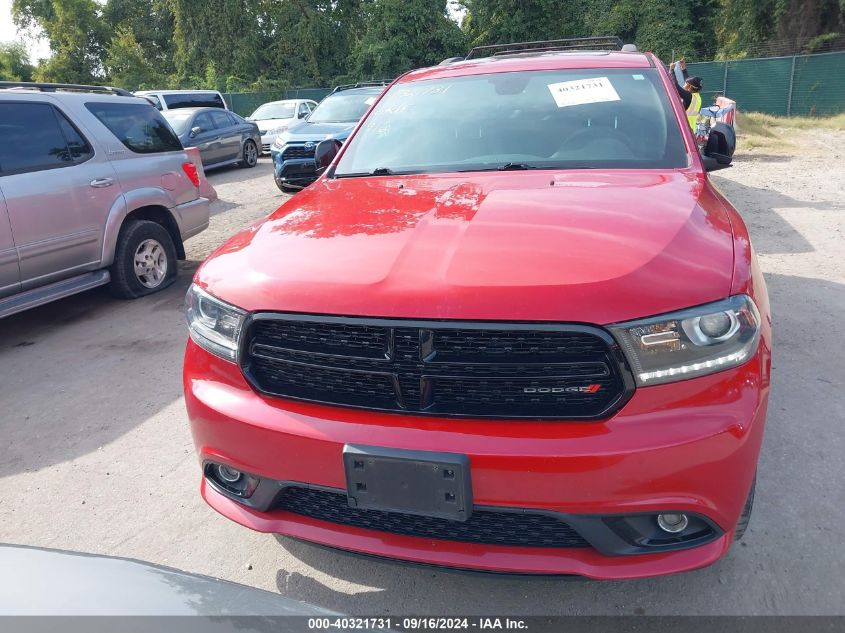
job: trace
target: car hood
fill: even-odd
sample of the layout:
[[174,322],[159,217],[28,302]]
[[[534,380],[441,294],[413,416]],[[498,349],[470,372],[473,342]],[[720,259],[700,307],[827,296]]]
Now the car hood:
[[15,573],[0,575],[0,616],[174,616],[178,615],[225,616],[247,615],[256,616],[325,616],[334,614],[318,607],[265,591],[209,577],[192,574],[135,560],[22,546],[0,545],[0,566]]
[[262,134],[263,134],[273,129],[284,125],[288,125],[297,120],[294,118],[284,118],[280,119],[267,119],[249,122],[256,124],[259,129]]
[[329,138],[335,138],[341,140],[345,140],[357,124],[357,122],[337,123],[312,123],[306,120],[293,125],[287,131],[289,141],[298,142],[311,140],[316,141],[323,140]]
[[214,295],[250,311],[259,310],[417,318],[571,321],[609,323],[662,313],[723,298],[730,293],[733,265],[733,240],[728,215],[703,175],[680,172],[585,171],[563,172],[518,172],[425,176],[322,179],[288,201],[270,217],[229,240],[198,272],[197,281]]

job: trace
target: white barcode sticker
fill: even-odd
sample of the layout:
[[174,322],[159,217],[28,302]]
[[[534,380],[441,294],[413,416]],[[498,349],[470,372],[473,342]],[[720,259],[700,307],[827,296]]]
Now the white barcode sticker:
[[614,101],[621,99],[607,77],[592,78],[548,84],[548,87],[558,107],[564,107],[594,103]]

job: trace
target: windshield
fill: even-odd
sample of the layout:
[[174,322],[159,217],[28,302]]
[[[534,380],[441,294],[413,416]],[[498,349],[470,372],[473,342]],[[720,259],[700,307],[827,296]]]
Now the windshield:
[[262,105],[254,111],[250,117],[251,120],[258,121],[273,119],[287,119],[295,117],[295,103],[291,102],[289,103],[269,103]]
[[193,112],[188,112],[177,110],[164,110],[162,114],[176,134],[179,135],[183,134],[186,130],[193,116]]
[[373,94],[342,94],[330,95],[322,101],[307,119],[312,123],[353,123],[359,121],[378,97]]
[[515,72],[430,80],[398,85],[389,90],[355,136],[336,167],[335,176],[509,169],[624,168],[665,168],[686,167],[688,159],[682,137],[656,69],[581,69],[571,70]]

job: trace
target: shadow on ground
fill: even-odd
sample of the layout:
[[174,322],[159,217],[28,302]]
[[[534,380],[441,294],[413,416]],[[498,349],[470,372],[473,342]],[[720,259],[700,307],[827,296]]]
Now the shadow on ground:
[[727,177],[716,174],[712,177],[714,182],[727,198],[741,214],[747,225],[756,251],[762,254],[791,253],[805,253],[814,251],[814,247],[786,220],[781,216],[778,210],[800,208],[812,211],[824,211],[836,209],[830,202],[818,200],[803,201],[784,194],[776,190],[763,187],[754,187],[739,183]]
[[115,300],[104,287],[86,292],[3,319],[0,323],[0,403],[0,436],[5,446],[0,457],[0,477],[43,468],[84,455],[114,440],[181,396],[181,359],[187,335],[182,308],[186,289],[199,262],[181,262],[176,283],[161,292],[133,301]]

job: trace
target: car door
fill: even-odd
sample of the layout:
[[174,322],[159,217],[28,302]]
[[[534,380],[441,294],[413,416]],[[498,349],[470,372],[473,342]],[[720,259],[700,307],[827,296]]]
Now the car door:
[[5,202],[0,189],[0,298],[15,293],[20,290],[20,275],[17,251],[15,247]]
[[221,161],[234,160],[238,158],[241,146],[242,132],[241,126],[234,117],[224,110],[210,111],[210,115],[215,125],[219,135],[221,150]]
[[204,166],[209,166],[221,162],[223,153],[222,152],[219,132],[216,127],[209,111],[201,111],[196,115],[190,129],[194,129],[199,128],[199,130],[191,139],[191,143],[200,150],[201,158]]
[[101,265],[105,220],[111,208],[122,196],[115,172],[104,152],[97,150],[78,127],[73,124],[59,106],[47,100],[0,101],[0,121],[4,126],[4,141],[0,145],[0,182],[18,255],[22,291],[97,268]]

